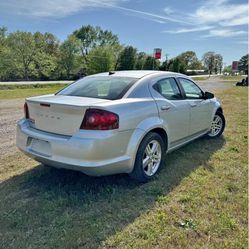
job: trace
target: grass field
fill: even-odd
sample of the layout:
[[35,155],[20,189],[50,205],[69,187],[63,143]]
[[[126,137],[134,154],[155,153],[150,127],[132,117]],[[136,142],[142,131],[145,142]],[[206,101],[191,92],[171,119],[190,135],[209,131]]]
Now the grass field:
[[203,77],[205,76],[201,77],[203,76],[200,76],[196,77],[190,77],[195,81],[200,81],[209,79],[209,77]]
[[[238,75],[239,76],[228,76],[222,75],[218,77],[222,80],[231,81],[233,81],[234,83],[238,83],[236,82],[241,81],[243,78],[247,78],[246,77]],[[205,77],[199,76],[201,77],[193,77],[191,78],[195,81],[199,81],[208,80],[209,78],[210,77]]]
[[222,79],[220,80],[225,80],[234,81],[236,83],[242,81],[240,80],[247,78],[245,77],[240,75],[236,76],[227,76],[223,75],[219,77]]
[[2,157],[0,164],[0,247],[5,249],[14,248],[66,248],[125,248],[129,249],[142,248],[180,248],[225,248],[230,249],[247,248],[248,207],[248,190],[247,148],[248,136],[247,89],[238,87],[218,93],[218,97],[223,101],[225,114],[227,121],[227,127],[223,137],[213,140],[202,138],[172,153],[167,156],[165,165],[156,179],[146,184],[139,184],[124,175],[111,176],[98,178],[89,177],[77,172],[47,168],[36,163],[19,152],[11,156]]
[[54,93],[66,86],[67,85],[61,84],[36,84],[32,85],[0,85],[0,99],[8,99],[23,98],[40,95]]

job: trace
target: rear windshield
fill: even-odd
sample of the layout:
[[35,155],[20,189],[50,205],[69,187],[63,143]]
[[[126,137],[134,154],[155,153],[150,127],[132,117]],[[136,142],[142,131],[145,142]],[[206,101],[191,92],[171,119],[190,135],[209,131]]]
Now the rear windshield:
[[84,97],[99,98],[104,99],[113,100],[122,98],[129,88],[134,84],[137,79],[135,78],[125,77],[103,76],[96,77],[86,77],[80,80],[79,80],[65,88],[56,94],[59,95],[73,96]]

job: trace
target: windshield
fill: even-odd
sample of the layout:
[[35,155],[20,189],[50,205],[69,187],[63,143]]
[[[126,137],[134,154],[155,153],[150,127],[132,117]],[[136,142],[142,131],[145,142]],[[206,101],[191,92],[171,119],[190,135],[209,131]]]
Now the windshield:
[[125,77],[103,76],[96,77],[86,77],[80,80],[79,80],[65,88],[56,94],[58,95],[75,96],[82,97],[99,98],[103,99],[114,100],[122,98],[129,88],[134,84],[137,79],[135,78]]

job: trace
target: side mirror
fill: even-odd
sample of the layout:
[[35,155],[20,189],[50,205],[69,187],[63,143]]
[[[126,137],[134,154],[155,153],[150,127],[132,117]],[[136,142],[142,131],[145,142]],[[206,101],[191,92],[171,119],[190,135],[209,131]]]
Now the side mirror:
[[205,92],[204,95],[204,99],[210,99],[214,98],[214,94],[209,92]]

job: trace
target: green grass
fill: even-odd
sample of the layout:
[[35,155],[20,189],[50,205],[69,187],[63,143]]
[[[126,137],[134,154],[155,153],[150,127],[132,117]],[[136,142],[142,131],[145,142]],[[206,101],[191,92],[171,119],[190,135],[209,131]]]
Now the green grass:
[[0,86],[0,90],[5,90],[22,89],[35,89],[54,87],[64,87],[69,84],[52,83],[54,84],[49,83],[51,84],[1,84]]
[[247,78],[245,77],[240,75],[236,76],[227,76],[224,75],[220,76],[221,81],[222,80],[226,80],[233,81],[236,83],[242,81],[240,80]]
[[203,77],[199,76],[201,77],[193,77],[191,78],[195,81],[200,81],[209,79],[209,77]]
[[0,166],[0,231],[0,248],[63,248],[143,248],[211,248],[247,248],[247,235],[248,222],[247,205],[248,201],[247,192],[248,187],[247,150],[248,135],[247,130],[247,89],[238,87],[217,94],[224,104],[224,109],[227,122],[227,127],[223,137],[214,140],[202,138],[168,155],[164,166],[156,179],[146,184],[139,184],[125,175],[120,175],[97,178],[89,177],[77,172],[47,168],[36,163],[19,152],[14,155],[1,157]]
[[0,99],[8,99],[25,98],[27,97],[40,95],[54,93],[66,86],[66,84],[37,84],[33,85],[0,85]]

